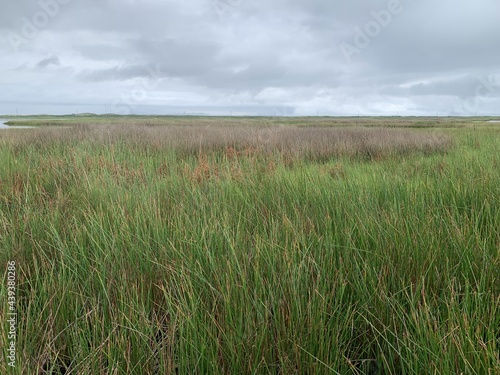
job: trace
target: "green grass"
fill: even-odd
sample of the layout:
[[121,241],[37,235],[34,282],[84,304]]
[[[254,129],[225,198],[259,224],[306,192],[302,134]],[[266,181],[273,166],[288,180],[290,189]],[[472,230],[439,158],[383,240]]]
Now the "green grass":
[[[346,123],[355,129],[337,129],[343,119],[320,125],[316,119],[232,119],[117,119],[111,124],[90,118],[79,124],[60,120],[71,128],[10,130],[0,134],[0,265],[14,259],[17,263],[18,363],[14,372],[7,367],[3,349],[0,373],[150,374],[500,374],[500,126],[472,120],[446,120],[446,126],[428,119],[364,119],[362,123]],[[6,265],[0,293],[1,327],[7,328]],[[370,121],[378,127],[402,127],[401,122],[429,122],[424,129],[367,129]],[[6,328],[0,338],[2,349],[8,346]]]

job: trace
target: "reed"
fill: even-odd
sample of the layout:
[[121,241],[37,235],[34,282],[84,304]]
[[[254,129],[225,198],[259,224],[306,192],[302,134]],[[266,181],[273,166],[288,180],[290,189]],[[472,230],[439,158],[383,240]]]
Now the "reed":
[[[10,130],[0,135],[0,265],[14,259],[18,265],[18,365],[14,371],[7,367],[3,349],[0,373],[27,374],[404,374],[495,374],[500,372],[500,174],[500,128],[459,126],[446,129],[347,128],[270,124],[235,126],[96,124],[91,122],[65,128]],[[6,281],[0,286],[0,317],[6,322]],[[0,337],[1,347],[6,349],[7,334],[3,323]]]

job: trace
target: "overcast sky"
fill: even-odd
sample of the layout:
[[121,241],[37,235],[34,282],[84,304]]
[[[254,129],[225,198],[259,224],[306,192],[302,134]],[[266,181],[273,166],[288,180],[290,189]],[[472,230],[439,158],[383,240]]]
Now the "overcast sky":
[[1,0],[0,27],[0,114],[58,114],[91,112],[100,113],[171,114],[175,113],[307,115],[500,115],[500,1],[496,0],[150,0]]

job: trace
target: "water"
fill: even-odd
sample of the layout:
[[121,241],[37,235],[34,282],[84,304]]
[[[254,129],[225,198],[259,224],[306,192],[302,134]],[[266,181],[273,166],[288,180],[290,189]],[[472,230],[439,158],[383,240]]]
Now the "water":
[[0,119],[0,130],[11,129],[27,128],[31,128],[32,127],[24,126],[9,126],[4,124],[10,120]]

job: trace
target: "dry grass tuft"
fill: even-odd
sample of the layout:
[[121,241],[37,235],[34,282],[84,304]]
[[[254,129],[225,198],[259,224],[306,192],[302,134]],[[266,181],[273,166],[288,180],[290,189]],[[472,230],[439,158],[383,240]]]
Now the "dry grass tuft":
[[328,169],[328,173],[332,178],[337,179],[341,179],[345,178],[345,174],[344,165],[341,163],[336,163]]
[[199,183],[208,180],[213,177],[218,175],[218,174],[215,168],[212,168],[208,161],[206,154],[200,154],[198,159],[198,163],[194,170],[192,174],[191,179]]

